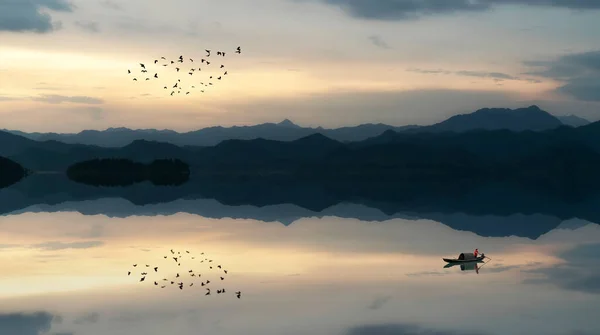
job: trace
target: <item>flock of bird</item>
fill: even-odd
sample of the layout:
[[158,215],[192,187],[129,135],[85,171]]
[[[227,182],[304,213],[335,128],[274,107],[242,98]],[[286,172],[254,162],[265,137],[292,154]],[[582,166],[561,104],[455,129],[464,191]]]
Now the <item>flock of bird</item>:
[[[159,287],[163,289],[171,285],[176,286],[182,291],[185,286],[190,287],[195,286],[205,287],[206,291],[205,295],[211,295],[211,288],[207,286],[212,282],[193,269],[183,270],[187,272],[176,273],[175,278],[166,278],[158,275],[159,271],[164,265],[157,266],[145,264],[145,268],[140,265],[140,268],[145,269],[139,273],[141,277],[139,282],[153,282],[154,286]],[[200,264],[203,263],[213,272],[219,272],[217,282],[225,281],[228,271],[220,265],[213,263],[213,260],[205,257],[203,252],[197,260],[195,256],[191,256],[188,250],[183,253],[170,249],[170,255],[163,256],[165,260],[174,260],[178,267],[181,267],[181,262],[184,258],[184,256],[188,256],[190,261],[195,261]],[[138,264],[133,264],[133,269],[128,272],[128,276],[132,276],[138,267]],[[227,292],[225,288],[216,289],[216,294],[223,294]],[[241,290],[234,293],[239,300],[241,297]],[[151,274],[162,278],[160,279],[150,279]],[[185,284],[183,278],[185,275],[188,278]]]
[[[174,60],[169,60],[165,57],[161,57],[152,61],[154,66],[170,67],[175,69],[177,73],[186,73],[195,78],[200,76],[199,74],[214,61],[209,60],[212,52],[210,49],[205,49],[206,54],[205,58],[201,58],[199,63],[192,58],[184,59],[184,55],[180,55],[178,59]],[[193,89],[199,89],[201,93],[204,93],[206,88],[213,86],[215,80],[221,81],[229,72],[225,69],[225,65],[219,62],[212,67],[218,66],[219,75],[208,75],[208,77],[201,78],[196,81],[192,79],[192,84],[185,87],[180,78],[173,84],[164,85],[163,89],[169,91],[171,96],[183,93],[187,95],[191,93]],[[141,69],[142,77],[138,80],[138,77],[134,77],[132,81],[141,81],[144,76],[146,81],[161,79],[157,70],[153,71],[149,72],[149,67],[144,63],[138,63]],[[226,56],[226,51],[217,51],[216,55],[222,57]],[[234,54],[241,54],[241,47],[238,46]],[[184,71],[183,64],[189,63],[189,69]],[[133,74],[132,70],[128,68],[128,74]],[[151,72],[154,72],[154,75],[150,75]]]

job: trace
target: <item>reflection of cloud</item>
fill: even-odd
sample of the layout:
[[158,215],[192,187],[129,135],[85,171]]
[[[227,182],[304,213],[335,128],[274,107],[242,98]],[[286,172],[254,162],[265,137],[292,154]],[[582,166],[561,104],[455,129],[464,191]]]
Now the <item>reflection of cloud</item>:
[[114,10],[122,10],[122,8],[119,4],[114,2],[110,0],[102,0],[101,2],[100,0],[100,5],[106,8]]
[[523,265],[511,265],[509,266],[499,266],[487,268],[485,270],[488,272],[496,273],[503,272],[515,269],[520,269],[524,267]]
[[380,48],[385,49],[389,49],[391,48],[387,42],[383,40],[380,36],[374,35],[373,35],[368,38],[372,44]]
[[0,334],[13,335],[39,335],[42,333],[46,333],[50,331],[53,320],[55,316],[47,312],[37,312],[33,313],[22,313],[0,314]]
[[528,278],[523,282],[533,284],[553,284],[563,289],[587,293],[600,294],[600,259],[598,255],[600,254],[600,243],[593,243],[589,244],[584,244],[558,255],[567,262],[565,264],[561,264],[551,267],[543,268],[527,271],[532,274],[541,275],[543,278]]
[[49,242],[38,244],[33,245],[30,247],[34,248],[48,250],[54,250],[75,249],[86,249],[101,246],[105,243],[101,241],[77,242],[67,243],[52,241],[54,242]]
[[[482,263],[478,264],[481,272],[495,273],[499,273],[511,270],[528,268],[541,265],[541,262],[530,262],[526,264],[508,265],[504,265],[501,263],[495,264],[488,267],[488,263]],[[439,271],[423,271],[419,272],[408,273],[405,275],[410,277],[431,276],[442,276],[451,274],[454,272],[447,271],[443,272]],[[458,268],[461,266],[457,265],[455,266],[448,269]]]
[[379,297],[374,300],[368,307],[368,308],[373,310],[377,310],[381,308],[386,304],[392,299],[392,296],[386,296],[384,297]]
[[423,272],[418,272],[408,273],[405,275],[411,277],[428,276],[441,276],[449,274],[449,272],[430,271],[421,271]]
[[96,33],[100,32],[100,30],[98,22],[92,21],[76,21],[75,24],[78,27],[84,30],[92,33]]
[[95,312],[91,312],[93,313],[86,314],[79,317],[74,320],[74,323],[77,324],[82,324],[95,323],[99,321],[99,314]]
[[368,325],[363,325],[350,328],[346,333],[348,335],[482,335],[485,333],[466,332],[447,330],[438,330],[423,328],[419,326],[408,324],[370,324]]

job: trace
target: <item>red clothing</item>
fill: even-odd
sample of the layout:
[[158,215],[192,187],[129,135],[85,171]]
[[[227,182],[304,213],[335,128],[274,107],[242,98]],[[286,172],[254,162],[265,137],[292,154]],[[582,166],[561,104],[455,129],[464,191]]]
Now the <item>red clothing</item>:
[[478,249],[475,249],[474,254],[475,257],[479,256],[478,255]]

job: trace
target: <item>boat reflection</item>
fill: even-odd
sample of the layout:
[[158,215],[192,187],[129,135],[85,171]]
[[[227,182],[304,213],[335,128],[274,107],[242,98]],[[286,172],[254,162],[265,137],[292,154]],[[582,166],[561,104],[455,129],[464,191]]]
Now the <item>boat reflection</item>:
[[463,271],[474,271],[478,274],[479,274],[479,270],[486,264],[490,261],[486,262],[479,260],[480,261],[476,261],[461,263],[450,263],[444,266],[444,269],[450,268],[455,266],[459,266],[462,272]]

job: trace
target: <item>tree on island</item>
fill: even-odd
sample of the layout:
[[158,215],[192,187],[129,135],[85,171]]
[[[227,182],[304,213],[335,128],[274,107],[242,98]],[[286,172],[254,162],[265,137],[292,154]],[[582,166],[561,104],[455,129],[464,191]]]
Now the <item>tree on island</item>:
[[71,180],[82,183],[98,186],[127,186],[142,182],[147,180],[156,185],[180,185],[184,183],[189,179],[190,171],[189,166],[183,161],[176,159],[164,159],[156,160],[148,164],[139,163],[127,159],[115,158],[110,158],[106,159],[97,159],[76,163],[70,166],[67,170],[67,175]]

